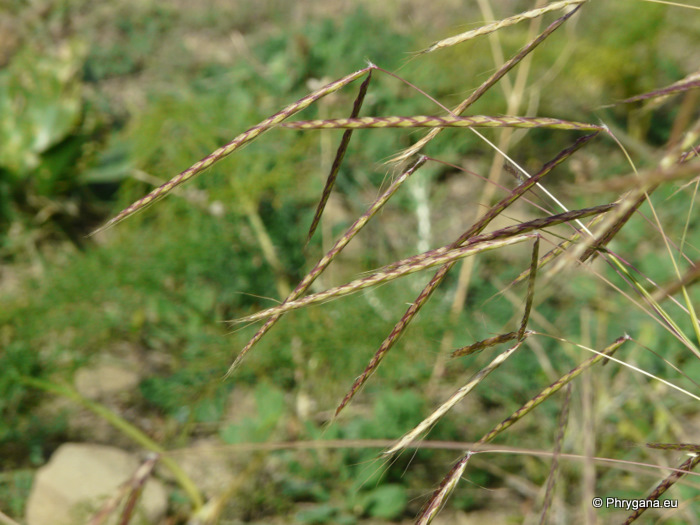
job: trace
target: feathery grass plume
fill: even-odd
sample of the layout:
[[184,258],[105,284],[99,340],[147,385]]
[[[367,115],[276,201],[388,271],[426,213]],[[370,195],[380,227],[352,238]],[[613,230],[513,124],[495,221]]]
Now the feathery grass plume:
[[432,44],[427,48],[417,53],[420,54],[426,54],[441,49],[457,45],[471,39],[491,33],[503,28],[514,25],[522,21],[539,17],[549,12],[562,9],[572,5],[581,4],[588,0],[563,0],[565,1],[554,2],[543,7],[523,12],[483,26],[436,42]]
[[[461,115],[465,111],[514,67],[557,29],[579,9],[580,4],[568,13],[551,23],[543,32],[530,42],[523,47],[519,52],[506,62],[493,74],[485,81],[466,99],[459,104],[452,112],[453,116]],[[421,139],[413,145],[391,158],[388,162],[398,163],[403,161],[414,155],[419,151],[439,134],[441,130],[440,128],[434,128]]]
[[[312,221],[307,237],[306,244],[310,241],[319,223],[338,174],[341,165],[353,132],[352,130],[347,130],[343,135],[335,156],[334,160],[319,202]],[[372,70],[370,69],[366,78],[361,85],[357,97],[354,102],[351,114],[351,118],[356,118],[359,114],[362,105],[365,98],[372,75]]]
[[[479,446],[487,443],[512,425],[587,369],[611,355],[626,341],[632,339],[627,335],[619,338],[600,353],[582,363],[543,390],[509,417],[497,425],[477,442],[474,446],[474,450],[467,451],[465,455],[458,461],[459,471],[454,467],[445,477],[440,486],[431,497],[424,510],[419,517],[417,523],[429,523],[443,505],[451,492],[455,487],[466,467],[469,458],[477,451]],[[432,515],[428,520],[427,509],[431,511]],[[442,489],[447,486],[451,487],[448,492]]]
[[571,394],[572,389],[570,383],[566,389],[565,397],[562,406],[558,428],[559,429],[555,443],[550,470],[547,483],[540,522],[540,525],[545,525],[548,512],[552,501],[555,481],[558,469],[558,463],[564,436],[568,420]]
[[624,523],[623,525],[628,525],[633,522],[647,510],[651,504],[651,502],[657,500],[674,484],[686,474],[678,471],[678,470],[682,471],[691,472],[700,462],[700,454],[694,452],[691,457],[679,466],[677,471],[675,471],[662,481],[647,497],[644,501],[649,502],[649,506],[645,505],[640,505],[638,509],[631,514]]
[[[445,265],[438,271],[401,318],[381,345],[362,373],[355,381],[335,411],[336,417],[359,390],[378,366],[385,355],[393,346],[402,334],[404,330],[442,281],[454,264],[450,262]],[[537,174],[523,182],[508,195],[487,211],[485,215],[451,245],[455,249],[472,237],[479,234],[498,215],[530,189],[557,166],[594,138],[599,133],[593,133],[579,138],[569,147],[560,152],[556,157],[547,163],[543,167]]]
[[237,323],[251,322],[284,313],[336,297],[344,296],[374,285],[385,283],[408,274],[483,252],[488,251],[523,242],[533,238],[534,234],[519,235],[500,240],[482,242],[448,250],[439,249],[438,253],[426,252],[422,254],[420,260],[409,258],[398,262],[394,268],[388,271],[374,273],[366,277],[320,292],[292,301],[286,301],[282,304],[236,320]]
[[291,104],[239,135],[227,144],[221,147],[159,187],[155,189],[120,212],[92,234],[106,229],[125,219],[168,194],[174,188],[192,178],[223,158],[234,152],[291,116],[306,108],[318,99],[334,92],[364,75],[373,69],[373,64],[328,84]]
[[[364,214],[360,216],[338,240],[334,245],[319,261],[297,286],[285,301],[285,303],[299,298],[340,252],[395,193],[408,178],[427,161],[427,157],[421,156],[416,162],[394,181],[386,191],[372,203]],[[279,319],[281,315],[277,315],[270,318],[256,333],[240,352],[226,373],[226,378],[230,375],[249,351]]]
[[419,439],[426,432],[435,425],[438,421],[468,394],[482,381],[492,372],[507,360],[522,344],[524,340],[519,340],[516,344],[493,359],[489,364],[474,375],[469,382],[460,388],[446,401],[441,405],[431,414],[415,427],[407,433],[390,448],[383,453],[385,455],[390,455],[405,448],[411,443]]
[[449,116],[444,117],[419,115],[415,116],[363,117],[359,118],[323,119],[282,123],[281,127],[304,130],[323,129],[414,128],[420,127],[433,128],[453,127],[457,128],[476,127],[498,128],[507,127],[532,129],[530,128],[545,128],[563,130],[590,131],[603,131],[603,127],[598,125],[544,117],[529,117],[509,116],[497,117],[480,115],[467,117]]

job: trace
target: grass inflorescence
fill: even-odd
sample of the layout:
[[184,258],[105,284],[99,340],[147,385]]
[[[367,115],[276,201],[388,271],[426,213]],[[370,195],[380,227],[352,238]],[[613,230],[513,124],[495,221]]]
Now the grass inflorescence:
[[[498,369],[523,356],[525,348],[535,348],[535,361],[553,377],[549,385],[525,402],[512,400],[519,408],[479,438],[452,467],[417,516],[417,523],[430,523],[447,502],[483,446],[504,434],[515,424],[530,417],[534,410],[566,387],[566,395],[553,446],[553,461],[544,490],[541,520],[544,524],[564,476],[558,475],[562,449],[571,446],[563,436],[573,417],[571,406],[579,395],[582,404],[589,403],[591,394],[577,393],[576,381],[592,382],[591,376],[622,346],[629,353],[641,329],[635,320],[607,346],[599,336],[599,352],[581,344],[596,355],[584,360],[568,354],[577,363],[566,373],[557,372],[542,348],[543,332],[559,338],[563,327],[552,325],[538,310],[538,301],[557,300],[562,277],[599,279],[645,314],[644,331],[650,326],[666,331],[671,340],[687,350],[684,363],[699,359],[700,322],[695,314],[692,284],[698,280],[697,264],[683,250],[698,250],[688,239],[690,211],[680,244],[665,231],[651,200],[673,181],[695,185],[690,200],[696,199],[700,170],[697,163],[699,126],[696,106],[675,118],[684,125],[641,171],[623,146],[634,143],[603,125],[565,118],[524,115],[464,115],[482,97],[496,90],[499,82],[518,65],[522,66],[537,48],[577,15],[596,8],[596,4],[582,0],[552,2],[437,42],[412,59],[429,61],[434,55],[528,19],[533,24],[529,41],[508,59],[496,64],[496,70],[447,115],[359,116],[382,70],[373,64],[328,83],[257,124],[118,213],[103,228],[117,224],[166,195],[179,186],[275,127],[294,129],[300,131],[346,129],[337,148],[308,231],[307,245],[314,237],[342,169],[355,129],[431,128],[429,132],[402,151],[392,153],[393,181],[342,234],[279,305],[240,317],[236,322],[265,321],[231,363],[226,376],[235,375],[252,349],[287,312],[374,287],[435,266],[440,266],[404,312],[336,406],[334,418],[347,408],[371,378],[460,260],[495,251],[506,253],[509,246],[524,243],[533,247],[529,261],[518,267],[519,277],[506,270],[509,283],[500,291],[504,294],[523,280],[528,280],[521,316],[495,335],[450,348],[452,358],[471,358],[477,371],[383,454],[393,456],[417,443],[476,389],[498,389]],[[442,130],[453,127],[470,136],[479,127],[522,132],[533,129],[543,132],[593,132],[568,141],[568,146],[547,154],[531,153],[527,168],[520,167],[502,148],[494,146],[500,163],[506,159],[517,167],[521,181],[493,204],[486,198],[473,224],[442,247],[386,263],[372,274],[343,284],[308,293],[349,244],[371,221],[381,221],[380,211],[417,172],[436,166],[423,152]],[[649,207],[658,237],[673,267],[677,288],[659,286],[616,250],[631,222]],[[568,199],[573,202],[596,200],[595,204],[571,210],[562,204],[568,196],[553,197],[562,186],[551,180],[606,140],[617,156],[628,161],[626,173],[604,181],[582,181],[581,188],[591,188],[590,195]],[[287,119],[364,77],[348,118],[320,118],[291,122]],[[697,74],[669,85],[626,98],[609,106],[662,103],[698,88]],[[681,470],[690,474],[698,463],[698,443],[668,445],[667,449],[695,454],[647,495],[635,495],[654,501],[682,477]],[[542,203],[544,216],[485,231],[496,222],[506,220],[509,212],[535,195]],[[590,305],[568,304],[575,312],[604,312],[606,307],[590,296]],[[537,35],[538,18],[558,10],[567,10]],[[484,365],[479,360],[504,343],[510,345]],[[681,294],[672,311],[661,303],[676,292]],[[469,272],[460,275],[458,286],[469,289]],[[496,186],[502,170],[497,168],[488,181]],[[691,262],[684,273],[675,259]],[[540,245],[551,244],[547,254],[540,257]],[[625,523],[632,523],[642,512],[630,514]],[[509,137],[498,143],[508,149]],[[563,339],[575,344],[576,334]]]

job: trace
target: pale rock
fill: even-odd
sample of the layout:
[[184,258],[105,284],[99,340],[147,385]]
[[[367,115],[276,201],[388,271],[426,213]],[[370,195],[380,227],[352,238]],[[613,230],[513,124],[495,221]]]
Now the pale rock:
[[[134,475],[140,464],[139,460],[133,455],[116,448],[101,445],[68,443],[59,447],[46,465],[38,470],[31,490],[26,509],[26,525],[72,525],[76,523],[85,523],[109,498],[118,494],[120,486]],[[158,523],[165,514],[167,507],[167,495],[162,483],[150,477],[146,484],[129,525]],[[107,523],[116,523],[116,512]]]

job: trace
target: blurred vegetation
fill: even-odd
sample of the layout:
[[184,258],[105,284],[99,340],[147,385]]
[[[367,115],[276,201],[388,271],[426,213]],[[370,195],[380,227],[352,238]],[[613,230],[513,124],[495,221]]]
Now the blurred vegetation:
[[[449,320],[453,275],[347,414],[329,426],[331,412],[392,325],[428,279],[422,274],[365,294],[291,314],[264,339],[231,380],[220,381],[231,360],[253,332],[251,327],[231,333],[225,322],[280,300],[280,287],[295,285],[330,240],[370,203],[387,174],[380,163],[421,135],[402,130],[356,131],[338,180],[339,207],[346,214],[303,249],[305,237],[339,134],[301,133],[278,129],[216,165],[165,202],[97,237],[85,236],[120,209],[320,83],[324,83],[372,62],[413,82],[448,106],[461,100],[494,69],[487,38],[413,60],[408,53],[455,32],[456,24],[483,18],[474,10],[414,4],[405,13],[398,5],[383,11],[367,2],[340,6],[337,17],[312,2],[204,3],[94,3],[83,1],[10,2],[0,27],[0,255],[0,458],[0,509],[19,519],[34,470],[65,440],[91,441],[89,431],[70,425],[77,407],[46,410],[51,397],[27,387],[17,379],[29,375],[60,383],[109,354],[140,368],[141,384],[128,406],[155,423],[151,432],[165,448],[184,447],[199,436],[215,436],[224,444],[313,439],[395,439],[414,426],[477,367],[467,359],[452,363],[432,394],[426,394],[444,330],[455,330],[454,348],[494,334],[520,317],[522,305],[498,293],[528,264],[490,257],[480,260],[456,329]],[[539,115],[593,121],[599,117],[633,144],[642,167],[671,135],[679,101],[645,114],[635,105],[600,106],[677,81],[699,66],[686,49],[698,44],[695,21],[682,10],[630,1],[591,4],[572,28],[562,28],[533,55],[529,104]],[[277,451],[274,484],[251,483],[253,493],[234,515],[253,521],[290,513],[298,523],[356,523],[364,519],[395,520],[415,514],[426,491],[440,480],[454,454],[424,449],[382,466],[374,448],[350,448],[327,452]],[[597,348],[630,329],[649,348],[663,348],[669,339],[644,313],[631,312],[627,303],[596,280],[576,278],[549,288],[538,300],[541,329]],[[563,372],[579,361],[579,351],[544,337],[536,354],[521,352],[477,393],[478,404],[456,409],[430,433],[429,439],[467,441],[480,435],[552,379],[547,368]],[[416,251],[416,199],[403,189],[375,224],[356,241],[362,254],[342,260],[335,282]],[[620,446],[618,439],[637,442],[667,440],[673,422],[661,426],[639,383],[630,394],[601,392],[601,403],[617,394],[617,410],[639,412],[634,429],[610,411],[602,429],[599,456]],[[488,507],[480,488],[522,468],[534,479],[546,480],[548,462],[530,459],[495,458],[492,469],[482,463],[450,501],[453,508],[467,510]],[[396,79],[375,73],[363,115],[440,114],[440,108]],[[564,168],[553,183],[579,208],[590,201],[563,183],[607,178],[628,170],[613,142],[601,140],[584,153],[580,172]],[[451,241],[447,226],[468,220],[462,209],[442,210],[455,171],[431,166],[419,174],[436,217],[431,246]],[[486,173],[492,155],[472,133],[446,129],[425,153]],[[672,276],[669,259],[649,242],[651,227],[636,218],[617,247],[658,283]],[[543,130],[520,134],[511,154],[527,167],[539,166],[571,142],[571,135]],[[542,435],[555,436],[559,407],[546,403],[537,422],[527,422],[503,444],[542,449]],[[306,109],[304,119],[348,116],[357,85]],[[659,194],[664,223],[673,232],[683,232],[687,194]],[[498,33],[507,58],[526,42],[527,23]],[[507,106],[498,85],[475,106],[474,113],[503,114]],[[698,361],[674,345],[662,354],[693,377]],[[655,374],[660,364],[650,353],[638,353],[637,365]],[[661,408],[690,417],[698,407],[669,402]],[[247,391],[253,397],[249,411],[237,410],[235,400]],[[686,243],[698,243],[694,218]],[[272,257],[263,247],[267,239],[276,247]]]

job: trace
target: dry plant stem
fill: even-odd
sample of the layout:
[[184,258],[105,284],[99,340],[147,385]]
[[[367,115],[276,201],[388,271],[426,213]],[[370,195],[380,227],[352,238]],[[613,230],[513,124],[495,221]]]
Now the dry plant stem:
[[[381,345],[363,372],[356,380],[336,410],[336,416],[354,396],[378,366],[383,358],[399,338],[406,327],[442,281],[453,266],[454,262],[446,264],[438,271],[401,318]],[[491,208],[483,217],[453,243],[450,247],[457,248],[463,244],[472,237],[479,234],[498,215],[530,189],[557,166],[595,137],[597,133],[581,137],[576,140],[573,145],[559,153],[554,159],[543,166],[539,173],[519,185],[513,192]]]
[[[580,6],[577,7],[551,24],[537,37],[530,42],[514,56],[502,66],[466,99],[456,107],[454,111],[452,112],[454,116],[460,115],[494,85],[526,56],[548,37],[577,11]],[[439,134],[441,128],[437,128],[432,130],[415,144],[392,158],[389,162],[400,162],[406,160],[419,151]]]
[[139,468],[130,482],[130,491],[122,513],[120,525],[128,525],[135,508],[136,504],[144,489],[145,484],[154,469],[159,458],[157,455],[152,455]]
[[336,297],[344,296],[374,285],[388,282],[402,276],[479,253],[526,241],[532,239],[533,234],[508,237],[502,240],[491,240],[448,250],[437,250],[399,261],[394,268],[387,271],[378,272],[358,280],[292,301],[286,301],[281,305],[264,310],[237,320],[238,323],[249,322],[277,315]]
[[555,481],[557,474],[559,457],[568,420],[571,392],[571,385],[569,384],[566,389],[565,398],[563,403],[559,421],[559,429],[553,453],[552,462],[548,479],[540,522],[540,525],[545,525],[548,511],[551,505],[553,494]]
[[[466,463],[471,455],[478,451],[479,445],[486,444],[523,417],[587,369],[614,353],[625,341],[630,340],[629,336],[625,335],[617,340],[601,352],[585,361],[555,382],[543,390],[509,417],[497,425],[476,443],[473,450],[468,451],[465,455],[447,475],[443,480],[439,489],[434,493],[426,507],[433,512],[433,516],[444,504],[451,491],[455,487],[466,467]],[[419,518],[418,523],[429,523],[430,521],[424,521],[425,510]],[[445,491],[442,487],[450,487],[450,491]]]
[[[310,241],[320,221],[323,212],[333,187],[352,135],[352,130],[347,130],[343,135],[334,160],[313,219],[307,237],[306,244]],[[363,102],[372,76],[372,70],[370,69],[366,78],[361,85],[358,95],[354,102],[351,118],[356,118],[359,114]]]
[[118,493],[105,502],[99,510],[89,521],[87,525],[101,525],[114,511],[125,496],[129,493],[129,499],[125,505],[122,514],[121,523],[127,523],[130,518],[130,513],[133,513],[137,499],[141,492],[144,485],[151,474],[159,458],[157,455],[152,455],[139,467],[130,480],[127,480],[119,489]]
[[[509,147],[513,133],[513,128],[502,128],[498,136],[498,145],[487,178],[488,184],[484,186],[478,202],[488,204],[492,202],[494,194],[503,170],[505,154]],[[514,83],[511,82],[508,74],[504,75],[499,83],[507,102],[506,114],[515,114],[519,113],[527,79],[530,69],[532,54],[526,56],[520,63]],[[474,267],[474,259],[468,259],[460,264],[456,285],[449,314],[450,325],[456,326],[458,317],[466,301]],[[440,345],[440,352],[433,368],[428,386],[428,393],[434,389],[438,380],[445,372],[447,349],[452,346],[454,339],[454,329],[448,329],[443,335]],[[496,69],[501,68],[505,62],[503,51],[497,31],[488,36]],[[495,19],[489,0],[477,0],[484,19]],[[527,41],[531,41],[540,31],[540,17],[531,20]],[[478,220],[482,210],[476,208],[473,221]],[[544,2],[539,0],[534,8],[540,8]],[[472,129],[475,134],[483,139],[478,132]],[[527,130],[521,130],[524,134]]]
[[[319,261],[316,265],[298,285],[284,302],[292,301],[300,297],[327,267],[337,255],[396,192],[402,183],[426,162],[427,158],[422,156],[407,170],[393,182],[390,186],[346,232],[342,235],[331,249]],[[257,332],[241,351],[227,372],[226,377],[230,375],[249,351],[279,319],[281,315],[277,315],[270,318]]]
[[438,41],[419,53],[423,54],[462,43],[473,38],[494,32],[502,28],[517,24],[522,21],[535,18],[543,15],[549,12],[565,8],[569,6],[583,3],[587,0],[563,0],[565,1],[554,2],[541,8],[523,12],[518,14],[461,34]]
[[443,128],[447,127],[464,128],[480,127],[493,128],[543,128],[563,130],[588,131],[603,131],[602,127],[598,125],[545,117],[531,117],[509,116],[498,117],[479,115],[466,117],[452,116],[432,116],[418,115],[411,116],[366,117],[356,118],[326,119],[288,122],[281,124],[281,127],[303,130],[326,129],[368,129],[391,128],[416,128],[420,127],[433,128]]
[[583,372],[604,359],[607,361],[606,356],[610,356],[625,342],[631,339],[628,335],[624,335],[611,344],[600,353],[590,358],[571,370],[571,371],[544,389],[536,396],[529,401],[508,418],[495,427],[477,442],[477,444],[488,443],[494,438],[530,412],[536,407],[571,381],[577,377]]
[[320,98],[332,93],[368,73],[374,67],[371,65],[328,84],[287,106],[273,115],[239,135],[227,144],[216,150],[204,158],[120,212],[103,226],[97,230],[93,234],[108,228],[136,213],[167,194],[176,187],[197,175],[218,161],[234,152],[293,115],[306,108]]
[[[646,500],[649,501],[658,500],[661,495],[662,495],[685,474],[675,471],[665,479],[647,496]],[[700,454],[696,453],[677,468],[679,470],[689,472],[693,470],[700,462]],[[645,507],[640,507],[632,514],[626,520],[623,525],[628,525],[633,522],[643,513],[648,509]]]

